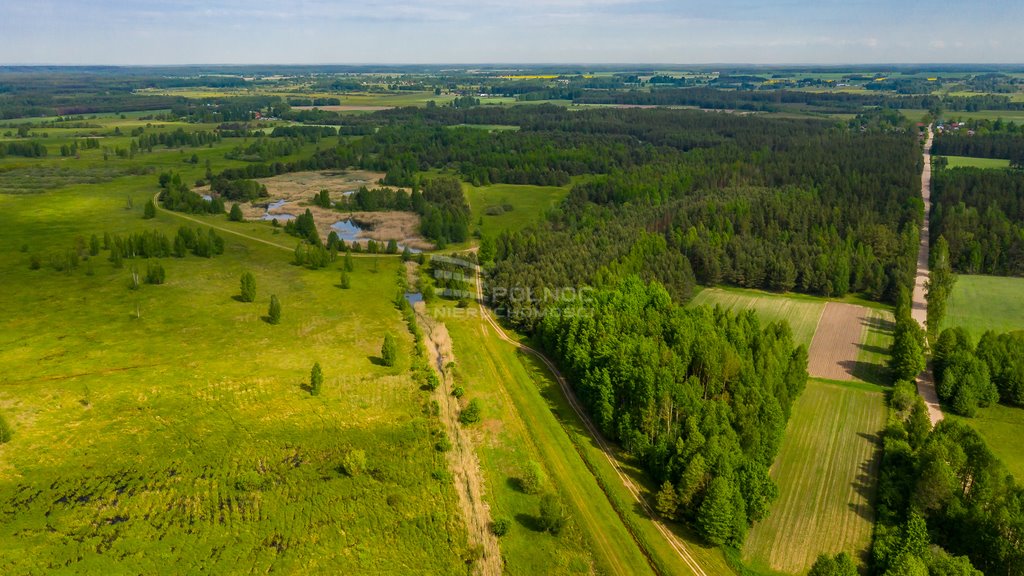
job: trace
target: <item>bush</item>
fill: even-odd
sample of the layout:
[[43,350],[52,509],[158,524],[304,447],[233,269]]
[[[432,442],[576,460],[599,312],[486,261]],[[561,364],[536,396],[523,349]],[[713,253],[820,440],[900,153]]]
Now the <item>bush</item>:
[[241,209],[239,204],[235,202],[230,210],[228,218],[231,221],[240,222],[244,221],[244,216]]
[[366,456],[365,451],[358,449],[353,449],[346,452],[342,458],[341,467],[342,471],[350,477],[354,477],[363,473],[366,468]]
[[351,285],[351,282],[349,274],[347,271],[342,271],[340,275],[340,284],[339,284],[342,289],[350,289]]
[[446,433],[442,431],[439,438],[435,444],[435,449],[440,452],[447,452],[452,448],[452,444]]
[[467,405],[459,414],[459,420],[463,425],[467,425],[479,422],[481,419],[481,412],[482,410],[478,399],[472,399]]
[[502,537],[508,533],[511,527],[511,521],[506,518],[496,518],[491,524],[491,530],[492,534],[498,537]]
[[462,386],[458,386],[453,389],[451,394],[456,398],[461,398],[464,396],[465,392],[464,388]]
[[547,477],[539,463],[531,460],[527,465],[523,474],[519,481],[519,487],[524,493],[533,495],[542,493],[547,483]]
[[538,523],[543,530],[555,535],[559,534],[565,525],[567,518],[563,505],[557,495],[550,493],[543,495],[540,502]]
[[158,262],[154,263],[147,264],[147,271],[145,281],[149,284],[159,285],[165,282],[166,273],[162,265]]

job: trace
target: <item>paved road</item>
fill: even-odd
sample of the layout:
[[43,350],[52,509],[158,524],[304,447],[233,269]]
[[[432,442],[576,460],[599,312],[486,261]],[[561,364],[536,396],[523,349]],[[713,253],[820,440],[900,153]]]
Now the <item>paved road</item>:
[[[924,218],[920,234],[920,245],[918,257],[916,278],[912,298],[912,317],[921,324],[922,328],[926,328],[927,318],[926,284],[929,274],[929,224],[931,205],[930,197],[931,187],[931,150],[933,137],[930,125],[924,148],[924,165],[922,175],[922,197],[924,201]],[[924,399],[929,411],[930,420],[934,426],[944,418],[935,387],[930,365],[918,376],[917,383],[918,392]]]

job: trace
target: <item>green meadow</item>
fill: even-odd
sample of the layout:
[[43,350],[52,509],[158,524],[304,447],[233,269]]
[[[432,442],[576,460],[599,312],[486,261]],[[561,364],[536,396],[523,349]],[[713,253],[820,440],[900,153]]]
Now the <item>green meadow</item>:
[[[101,150],[82,151],[81,158],[5,159],[3,178],[28,169],[56,174],[48,185],[22,194],[0,194],[6,224],[0,231],[0,271],[6,295],[0,303],[0,410],[13,429],[13,439],[0,447],[0,567],[5,574],[159,572],[171,563],[182,572],[464,574],[470,551],[443,455],[434,448],[438,423],[409,372],[412,339],[395,305],[397,259],[357,258],[349,291],[338,287],[339,264],[315,272],[290,264],[294,241],[262,223],[229,223],[223,215],[196,218],[160,211],[155,219],[142,220],[143,206],[157,191],[156,172],[173,167],[193,179],[201,176],[206,158],[218,169],[232,164],[221,157],[236,142],[224,142],[211,148],[157,151],[131,159],[103,159]],[[218,226],[226,252],[212,258],[164,258],[165,284],[130,287],[133,266],[144,275],[149,261],[128,259],[116,268],[104,249],[94,256],[83,254],[74,270],[58,270],[50,263],[96,236],[157,230],[172,238],[181,224],[196,226],[197,220]],[[397,335],[404,354],[396,367],[384,367],[377,358],[386,332]],[[257,277],[257,301],[239,302],[239,277],[247,270]],[[313,397],[307,386],[314,361],[324,367],[323,393]],[[271,293],[283,303],[280,325],[264,322]],[[343,465],[361,452],[366,466],[349,469]],[[131,174],[136,166],[153,167],[152,173]],[[48,144],[57,142],[58,130],[49,130]],[[199,164],[184,163],[195,152]],[[29,269],[34,255],[41,269]],[[95,172],[93,184],[80,181]]]
[[986,330],[1001,332],[1024,330],[1024,278],[971,275],[959,275],[949,300],[947,316],[942,327],[960,326],[966,328],[977,341]]
[[1004,169],[1010,167],[1010,161],[1005,159],[991,158],[980,158],[957,156],[946,156],[948,168],[971,167],[975,168],[996,169]]
[[464,184],[464,191],[472,212],[472,225],[478,227],[484,235],[494,237],[505,231],[515,231],[542,220],[546,211],[555,207],[568,195],[569,187],[498,184],[486,186],[474,186],[470,184]]

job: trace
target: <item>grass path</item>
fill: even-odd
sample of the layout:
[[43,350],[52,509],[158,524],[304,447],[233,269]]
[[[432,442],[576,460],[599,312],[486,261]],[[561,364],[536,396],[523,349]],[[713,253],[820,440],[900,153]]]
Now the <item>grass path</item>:
[[[679,539],[659,520],[634,482],[622,469],[607,442],[591,421],[579,403],[572,388],[551,360],[541,353],[528,346],[509,337],[485,307],[481,306],[480,313],[500,339],[535,357],[543,363],[557,382],[564,396],[597,445],[615,472],[619,480],[627,489],[635,501],[649,517],[652,523],[691,573],[697,576],[707,576],[707,574]],[[477,275],[476,286],[478,301],[483,302],[483,292],[479,275]]]

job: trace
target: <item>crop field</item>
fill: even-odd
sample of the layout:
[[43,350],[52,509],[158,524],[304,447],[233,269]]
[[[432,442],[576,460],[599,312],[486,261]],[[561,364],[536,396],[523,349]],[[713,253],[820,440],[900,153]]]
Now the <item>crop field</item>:
[[779,295],[755,290],[711,288],[705,288],[698,293],[691,302],[692,305],[718,305],[736,312],[748,310],[754,310],[762,321],[785,321],[789,323],[796,342],[810,346],[815,330],[825,306],[825,301],[804,296]]
[[980,158],[957,156],[945,156],[948,162],[947,167],[950,168],[967,167],[991,169],[1004,169],[1010,167],[1010,161],[1005,159],[991,158]]
[[[442,455],[434,449],[435,419],[423,410],[428,397],[416,387],[408,371],[411,338],[393,304],[397,259],[357,258],[350,291],[338,288],[338,265],[314,272],[290,265],[293,242],[262,223],[229,224],[223,216],[189,217],[160,212],[154,220],[142,220],[142,204],[156,192],[155,174],[115,176],[101,184],[74,183],[29,194],[0,194],[6,224],[0,231],[0,272],[6,293],[0,305],[0,409],[14,430],[13,440],[0,448],[0,573],[157,573],[173,562],[183,572],[465,573],[466,536]],[[53,269],[50,258],[66,254],[80,238],[154,230],[173,236],[180,225],[202,221],[219,227],[226,253],[210,259],[193,256],[162,259],[166,283],[128,288],[133,265],[145,274],[147,261],[127,260],[117,269],[102,250],[70,272]],[[123,169],[129,160],[101,161],[95,149],[77,159],[47,158],[39,166]],[[376,362],[385,331],[398,335],[406,359],[391,369]],[[241,272],[250,270],[257,278],[257,301],[249,304],[236,300]],[[313,397],[305,387],[314,361],[324,366],[323,394]],[[283,305],[282,323],[273,326],[262,320],[272,293]],[[178,151],[153,152],[146,164],[183,166]],[[365,453],[366,469],[347,474],[342,463],[359,449]],[[223,165],[224,145],[196,152]],[[42,268],[30,271],[31,256],[41,256]],[[257,236],[254,242],[231,232]]]
[[873,309],[868,311],[865,317],[865,327],[860,341],[857,362],[854,368],[853,375],[858,379],[871,384],[884,385],[889,384],[891,379],[888,366],[889,352],[893,338],[893,331],[895,327],[893,313],[883,310]]
[[771,476],[779,484],[780,496],[773,506],[767,519],[755,525],[748,537],[743,552],[744,558],[754,569],[804,575],[819,553],[849,552],[863,564],[870,544],[873,522],[873,503],[879,451],[878,436],[886,423],[886,408],[882,393],[812,380],[795,404],[779,453],[771,470]]
[[960,326],[966,328],[977,341],[986,330],[1001,332],[1024,330],[1024,278],[971,275],[959,275],[948,303],[948,313],[943,327]]
[[494,237],[507,230],[519,230],[542,219],[545,212],[554,207],[566,197],[569,187],[540,186],[499,184],[479,187],[464,183],[464,190],[472,211],[472,225],[478,226],[483,234]]

